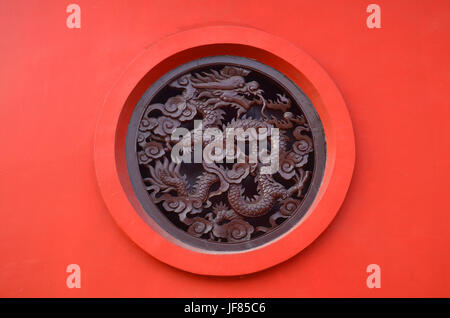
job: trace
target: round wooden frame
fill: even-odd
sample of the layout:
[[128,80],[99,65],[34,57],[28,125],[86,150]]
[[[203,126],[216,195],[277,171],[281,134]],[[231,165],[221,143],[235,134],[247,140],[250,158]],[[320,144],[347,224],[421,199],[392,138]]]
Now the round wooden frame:
[[[304,52],[289,42],[269,34],[251,28],[234,26],[215,26],[189,30],[172,35],[158,41],[142,52],[130,65],[111,90],[105,102],[96,128],[95,147],[95,167],[100,190],[108,209],[119,226],[134,242],[154,257],[172,266],[194,273],[209,275],[241,275],[262,270],[286,260],[299,252],[311,243],[328,225],[334,217],[343,201],[351,180],[355,157],[355,149],[352,125],[344,100],[336,86],[320,65]],[[327,159],[322,184],[306,215],[289,231],[267,244],[240,252],[205,253],[204,250],[193,248],[167,234],[149,217],[145,219],[145,212],[136,197],[129,180],[125,156],[125,141],[129,121],[136,104],[147,88],[159,78],[172,69],[191,60],[213,55],[236,55],[255,59],[274,68],[286,75],[302,89],[312,102],[323,124],[327,143]]]
[[[243,57],[219,55],[197,59],[184,64],[168,72],[159,79],[146,91],[137,104],[131,117],[126,139],[126,156],[129,175],[135,193],[145,211],[158,225],[166,231],[175,243],[181,241],[205,253],[214,252],[238,252],[255,248],[268,243],[287,232],[297,224],[309,209],[321,185],[326,161],[326,144],[323,127],[319,117],[313,105],[301,89],[285,76],[276,70],[260,62]],[[144,113],[151,100],[165,87],[180,76],[202,67],[216,65],[231,65],[248,69],[263,75],[279,85],[291,96],[306,118],[312,133],[314,148],[314,172],[307,192],[296,212],[276,228],[270,232],[246,242],[230,243],[209,242],[195,237],[176,227],[160,210],[151,200],[142,179],[137,159],[136,142],[139,131],[138,127]],[[144,216],[145,221],[148,216]]]

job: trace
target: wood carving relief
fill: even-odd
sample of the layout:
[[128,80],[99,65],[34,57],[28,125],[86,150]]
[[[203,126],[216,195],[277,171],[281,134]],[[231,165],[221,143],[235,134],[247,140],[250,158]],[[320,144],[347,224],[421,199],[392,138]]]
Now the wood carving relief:
[[[132,135],[134,139],[134,157],[139,169],[139,180],[132,179],[132,183],[141,182],[147,196],[172,225],[191,236],[209,243],[227,244],[251,241],[274,231],[296,214],[298,221],[306,211],[299,211],[308,192],[316,192],[320,183],[325,160],[325,149],[316,150],[314,139],[324,148],[325,142],[320,120],[316,120],[320,125],[313,130],[299,100],[307,100],[304,96],[293,98],[293,93],[281,84],[288,79],[276,71],[270,76],[266,73],[258,71],[258,63],[248,59],[239,58],[236,63],[227,63],[227,56],[222,63],[220,57],[216,57],[213,62],[190,68],[188,72],[172,73],[170,81],[146,99]],[[238,138],[250,138],[250,134],[231,136],[227,134],[231,128],[246,132],[252,128],[257,132],[264,132],[267,140],[266,155],[277,152],[276,173],[263,173],[262,168],[269,166],[267,162],[250,160],[253,145],[247,139],[244,150],[238,147]],[[195,162],[195,144],[205,149],[210,143],[219,141],[225,146],[227,141],[234,145],[230,157],[214,161],[204,157],[200,162]],[[182,145],[184,154],[192,158],[191,162],[180,162],[172,158],[175,145]],[[183,128],[192,133],[177,139],[172,136],[176,128]],[[204,131],[209,128],[221,131],[223,138],[205,136]],[[320,174],[315,186],[311,187],[313,174]],[[201,130],[195,127],[195,121],[201,122]],[[258,155],[263,149],[256,149]],[[277,76],[283,77],[281,83]]]

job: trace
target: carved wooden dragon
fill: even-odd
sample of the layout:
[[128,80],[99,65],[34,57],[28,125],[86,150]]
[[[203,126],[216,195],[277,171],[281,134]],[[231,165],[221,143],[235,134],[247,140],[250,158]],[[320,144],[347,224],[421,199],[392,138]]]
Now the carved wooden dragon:
[[[137,141],[138,149],[138,162],[144,172],[143,181],[154,203],[159,205],[166,213],[177,213],[179,221],[184,225],[187,232],[194,236],[209,240],[221,242],[236,242],[245,241],[269,231],[279,224],[277,220],[287,218],[295,212],[300,205],[302,197],[312,172],[304,169],[313,150],[313,145],[306,120],[297,108],[291,112],[286,111],[291,108],[291,101],[285,95],[270,93],[276,97],[274,101],[265,97],[265,93],[258,82],[253,80],[246,82],[245,77],[251,74],[249,70],[233,66],[226,66],[220,69],[212,68],[204,72],[186,74],[172,82],[169,86],[182,91],[178,95],[167,98],[166,103],[155,103],[148,106],[140,123]],[[280,159],[278,172],[274,175],[261,173],[262,163],[235,163],[231,165],[202,162],[202,170],[192,185],[187,176],[180,171],[183,165],[189,164],[170,162],[170,151],[172,147],[171,134],[178,127],[182,127],[195,118],[202,118],[204,128],[216,127],[220,129],[233,128],[268,128],[278,128],[280,132],[279,145]],[[241,184],[250,180],[256,185],[256,193],[253,198],[247,197],[245,193],[248,189]],[[263,217],[267,218],[267,226],[254,226],[252,219]],[[229,114],[235,114],[231,119]]]

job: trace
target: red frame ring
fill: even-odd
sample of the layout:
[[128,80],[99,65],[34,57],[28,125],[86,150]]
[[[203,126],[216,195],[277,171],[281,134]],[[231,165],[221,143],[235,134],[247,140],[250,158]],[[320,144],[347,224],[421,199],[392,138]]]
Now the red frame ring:
[[[96,128],[94,156],[97,179],[102,196],[115,221],[135,243],[157,259],[177,268],[198,274],[227,276],[246,274],[262,270],[282,262],[295,255],[311,243],[329,224],[336,214],[344,199],[352,177],[355,158],[355,150],[353,130],[350,117],[344,101],[337,87],[320,65],[299,48],[285,40],[258,30],[237,26],[214,26],[189,30],[174,34],[158,41],[142,52],[130,65],[108,94]],[[324,127],[327,145],[327,160],[322,185],[309,211],[292,230],[267,244],[254,249],[236,253],[204,253],[173,239],[149,218],[150,227],[136,211],[142,212],[142,208],[134,194],[129,180],[125,159],[125,137],[130,116],[137,101],[154,81],[171,69],[190,60],[211,55],[238,55],[255,59],[276,69],[286,75],[300,87],[311,100],[321,119]]]

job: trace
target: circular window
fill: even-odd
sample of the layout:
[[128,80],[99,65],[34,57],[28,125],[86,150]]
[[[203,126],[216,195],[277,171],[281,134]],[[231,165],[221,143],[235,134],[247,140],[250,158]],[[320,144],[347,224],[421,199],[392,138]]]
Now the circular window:
[[154,83],[139,100],[129,122],[126,140],[126,160],[131,183],[137,198],[148,216],[170,235],[189,246],[215,252],[239,252],[267,244],[290,230],[303,218],[310,207],[322,182],[326,160],[326,144],[323,126],[313,105],[301,89],[285,76],[271,67],[252,59],[233,56],[213,56],[199,59],[186,63],[167,73]]

